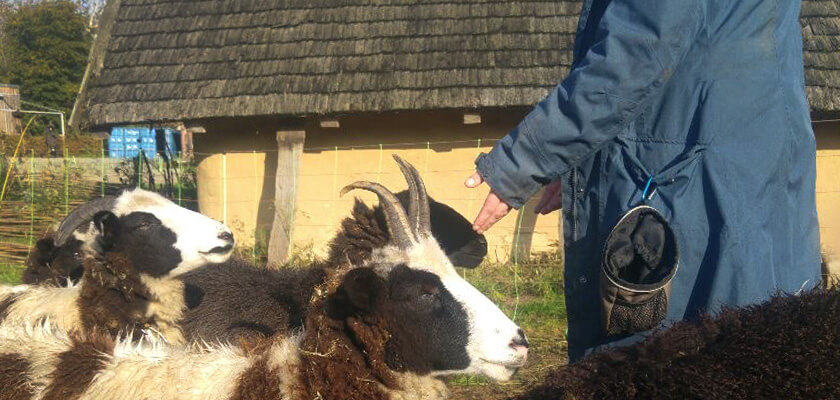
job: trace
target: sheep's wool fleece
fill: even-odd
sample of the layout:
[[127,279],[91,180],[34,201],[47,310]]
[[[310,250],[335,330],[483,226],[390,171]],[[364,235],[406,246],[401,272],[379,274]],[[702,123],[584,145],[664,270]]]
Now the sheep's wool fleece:
[[799,295],[780,295],[761,305],[723,311],[714,318],[707,316],[695,322],[681,322],[637,345],[615,349],[590,356],[578,362],[551,372],[542,385],[521,396],[518,400],[598,399],[840,399],[840,381],[836,378],[840,367],[840,288],[827,290],[812,290]]

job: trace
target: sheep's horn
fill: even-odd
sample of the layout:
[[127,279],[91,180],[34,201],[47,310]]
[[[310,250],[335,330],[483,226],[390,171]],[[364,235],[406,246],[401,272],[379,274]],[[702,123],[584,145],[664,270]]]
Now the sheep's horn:
[[92,218],[97,212],[105,210],[110,210],[113,206],[115,202],[115,197],[111,196],[107,196],[101,198],[95,199],[81,205],[72,210],[64,219],[59,226],[55,234],[54,243],[57,246],[62,246],[73,233],[76,230],[84,224],[90,222]]
[[340,193],[341,196],[354,189],[359,189],[369,191],[375,193],[378,197],[384,212],[389,233],[394,243],[401,248],[408,248],[412,245],[411,230],[403,207],[395,195],[381,184],[367,181],[358,181],[345,186]]
[[419,209],[418,190],[416,181],[410,170],[410,164],[394,153],[393,157],[397,163],[408,185],[409,198],[408,205],[408,219],[413,233],[418,239],[419,213]]
[[430,224],[430,209],[428,195],[423,181],[415,167],[397,155],[393,155],[401,170],[408,184],[409,192],[409,218],[413,232],[419,240],[422,236],[428,237],[431,235]]

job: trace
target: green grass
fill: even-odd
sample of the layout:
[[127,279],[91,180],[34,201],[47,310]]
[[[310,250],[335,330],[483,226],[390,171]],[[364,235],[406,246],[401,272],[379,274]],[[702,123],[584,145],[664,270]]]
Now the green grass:
[[510,382],[496,383],[480,377],[458,376],[448,379],[453,397],[459,399],[478,399],[487,400],[507,397],[524,390],[541,380],[548,370],[566,362],[566,348],[565,333],[566,329],[565,304],[562,288],[562,259],[555,257],[535,262],[516,265],[486,263],[473,270],[461,270],[462,275],[472,284],[486,295],[525,331],[531,344],[529,355],[529,361]]
[[[531,345],[528,364],[509,382],[496,383],[484,378],[471,376],[455,376],[448,380],[453,398],[467,400],[488,400],[503,399],[525,390],[542,380],[550,369],[566,363],[566,330],[565,303],[562,288],[563,260],[559,258],[549,258],[535,262],[516,265],[510,264],[485,263],[475,269],[467,270],[459,269],[459,273],[469,282],[487,296],[524,330]],[[0,284],[19,284],[23,269],[22,265],[0,264]],[[306,264],[312,256],[305,252],[297,252],[289,264]]]
[[6,264],[0,264],[0,284],[8,284],[12,285],[21,283],[21,278],[24,268],[22,265]]

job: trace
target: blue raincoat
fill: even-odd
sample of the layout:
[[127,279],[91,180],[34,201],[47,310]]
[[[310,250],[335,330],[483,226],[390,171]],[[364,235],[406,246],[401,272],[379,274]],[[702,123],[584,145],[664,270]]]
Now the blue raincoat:
[[517,209],[549,181],[562,178],[566,258],[565,281],[570,359],[574,360],[601,346],[628,343],[642,336],[606,337],[601,333],[598,284],[601,249],[606,235],[625,211],[638,204],[645,185],[650,179],[653,195],[647,203],[661,211],[673,226],[680,246],[679,269],[673,283],[666,321],[671,322],[718,310],[722,305],[740,306],[760,302],[779,290],[792,293],[815,285],[820,278],[819,237],[815,201],[815,144],[805,92],[798,0],[585,0],[577,33],[573,65],[568,76],[527,115],[525,119],[488,154],[482,154],[476,161],[478,171],[501,198]]

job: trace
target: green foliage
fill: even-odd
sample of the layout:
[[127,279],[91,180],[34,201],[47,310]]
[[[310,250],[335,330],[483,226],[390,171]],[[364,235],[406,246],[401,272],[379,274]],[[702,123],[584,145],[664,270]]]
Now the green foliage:
[[0,264],[0,284],[12,285],[20,283],[22,274],[24,268],[22,265],[4,264]]
[[0,82],[20,85],[22,99],[68,112],[71,110],[85,70],[91,41],[91,36],[87,28],[87,21],[79,6],[69,0],[47,0],[45,1],[23,3],[14,8],[7,7],[0,9],[0,25],[3,31],[0,40]]

